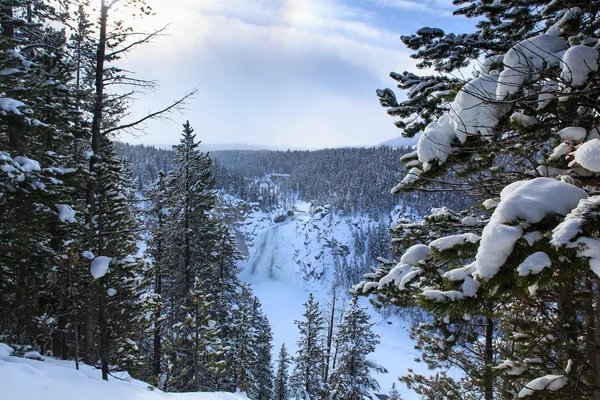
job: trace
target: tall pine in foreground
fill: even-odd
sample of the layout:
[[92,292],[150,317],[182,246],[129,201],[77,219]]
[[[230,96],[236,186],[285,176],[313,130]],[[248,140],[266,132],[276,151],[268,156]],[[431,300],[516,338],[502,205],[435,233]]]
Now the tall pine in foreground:
[[[436,208],[417,228],[426,234],[416,236],[413,228],[402,222],[394,229],[398,260],[383,263],[353,289],[358,293],[375,293],[379,303],[423,307],[430,315],[430,322],[415,328],[418,345],[428,366],[444,369],[429,377],[412,373],[402,379],[425,399],[435,399],[441,392],[453,399],[477,398],[600,399],[600,367],[597,311],[600,307],[600,256],[599,203],[600,110],[597,100],[600,90],[598,43],[600,39],[600,3],[582,1],[481,4],[469,1],[455,13],[482,18],[476,35],[447,35],[439,29],[425,28],[402,40],[413,50],[422,67],[433,66],[440,71],[452,71],[477,57],[481,62],[471,79],[444,88],[431,81],[406,74],[392,74],[409,93],[410,105],[397,103],[390,89],[377,92],[389,114],[404,117],[413,114],[423,116],[415,125],[398,124],[408,135],[422,132],[416,151],[402,159],[408,173],[393,190],[397,193],[418,190],[455,190],[471,194],[482,208],[458,213],[462,218],[448,218],[452,211]],[[461,369],[464,376],[455,379],[445,372],[452,367]],[[435,226],[435,221],[452,221],[444,226]]]

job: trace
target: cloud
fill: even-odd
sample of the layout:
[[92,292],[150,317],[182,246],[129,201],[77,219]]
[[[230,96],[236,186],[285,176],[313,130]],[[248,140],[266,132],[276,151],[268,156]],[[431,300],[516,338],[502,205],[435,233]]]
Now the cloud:
[[387,77],[391,70],[414,70],[414,61],[409,58],[396,36],[373,23],[372,11],[350,7],[333,0],[258,0],[251,2],[240,0],[173,0],[156,6],[157,17],[143,22],[148,29],[159,21],[173,21],[169,36],[139,49],[123,62],[127,68],[138,72],[141,78],[157,79],[162,84],[158,92],[140,99],[133,108],[133,115],[141,115],[158,108],[193,87],[200,89],[196,99],[190,102],[186,116],[176,116],[177,123],[170,124],[152,123],[147,128],[152,137],[144,137],[144,141],[160,144],[176,142],[180,131],[179,124],[187,117],[196,127],[200,137],[208,143],[243,142],[247,143],[307,146],[311,147],[377,143],[398,134],[391,120],[379,106],[374,93],[376,88],[394,83]]
[[378,7],[391,8],[437,15],[439,17],[452,17],[452,10],[455,8],[452,4],[452,0],[424,0],[417,2],[418,1],[402,0],[368,0]]

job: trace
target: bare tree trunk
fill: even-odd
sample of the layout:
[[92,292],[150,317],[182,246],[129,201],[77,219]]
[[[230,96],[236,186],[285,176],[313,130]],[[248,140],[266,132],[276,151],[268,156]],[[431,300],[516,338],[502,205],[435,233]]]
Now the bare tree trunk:
[[337,292],[334,288],[333,295],[328,330],[327,336],[326,351],[325,373],[324,374],[325,383],[329,383],[329,369],[331,358],[331,352],[333,335],[334,325],[336,300],[337,296]]

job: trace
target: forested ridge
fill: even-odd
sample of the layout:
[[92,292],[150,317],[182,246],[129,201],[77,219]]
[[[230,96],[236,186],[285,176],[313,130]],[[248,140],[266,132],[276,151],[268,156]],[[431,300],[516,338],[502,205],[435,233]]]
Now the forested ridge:
[[[156,85],[119,66],[120,59],[165,31],[140,32],[118,17],[120,11],[142,18],[154,12],[145,1],[0,0],[0,357],[57,358],[96,366],[107,381],[115,371],[126,369],[164,392],[243,391],[252,399],[372,399],[380,387],[373,375],[386,369],[370,358],[380,340],[357,296],[365,296],[378,308],[400,314],[417,311],[410,331],[428,375],[410,369],[399,380],[423,399],[600,399],[600,2],[588,0],[532,1],[527,2],[456,0],[454,14],[477,20],[475,32],[454,34],[427,27],[401,38],[419,67],[436,73],[421,76],[413,72],[390,73],[402,95],[390,88],[375,91],[380,102],[405,137],[420,135],[415,149],[343,148],[312,151],[202,151],[201,138],[188,120],[183,125],[179,142],[170,151],[115,142],[115,134],[143,129],[143,122],[181,111],[194,90],[142,117],[128,116],[135,95]],[[292,222],[298,199],[310,205],[296,226],[305,229],[302,245],[328,247],[337,280],[326,306],[309,294],[301,319],[295,321],[299,334],[294,355],[281,346],[277,363],[272,362],[273,331],[257,296],[238,276],[242,257],[219,201],[228,196],[233,208],[237,201],[268,216],[268,228]],[[323,279],[324,251],[306,261],[310,276]],[[346,229],[354,247],[340,245],[327,230],[337,223]],[[370,217],[366,231],[351,218]],[[338,305],[349,291],[351,300],[343,312]],[[330,225],[321,230],[315,221],[329,218]],[[394,386],[389,398],[401,398]]]

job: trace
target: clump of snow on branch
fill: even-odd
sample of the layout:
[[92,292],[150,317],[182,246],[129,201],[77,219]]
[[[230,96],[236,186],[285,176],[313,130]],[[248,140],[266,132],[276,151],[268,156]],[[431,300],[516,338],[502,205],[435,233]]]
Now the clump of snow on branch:
[[536,274],[540,273],[544,269],[550,267],[552,263],[549,257],[546,253],[542,252],[537,252],[527,257],[518,267],[517,270],[521,276],[526,276],[532,274]]
[[93,259],[90,270],[91,274],[95,279],[99,279],[105,275],[109,272],[109,266],[112,258],[104,256],[98,256]]
[[519,392],[518,397],[523,398],[535,394],[536,391],[544,391],[542,390],[557,391],[563,387],[568,383],[567,378],[562,375],[548,375],[541,377],[537,378],[527,383],[523,389]]
[[437,239],[431,242],[429,246],[430,248],[438,251],[442,251],[447,250],[466,243],[478,243],[481,239],[478,235],[471,233],[464,233],[466,234],[453,235]]
[[400,264],[406,264],[416,266],[422,261],[426,259],[431,253],[429,246],[421,244],[417,244],[409,248],[403,255],[400,260]]
[[61,222],[76,222],[76,221],[75,217],[76,213],[69,205],[61,204],[56,205],[58,212],[58,217]]
[[[577,205],[580,200],[588,197],[586,192],[570,184],[548,178],[538,178],[528,181],[519,181],[506,186],[501,193],[501,201],[493,213],[490,221],[483,231],[482,237],[475,261],[477,268],[476,274],[485,279],[489,279],[493,277],[511,254],[515,244],[521,237],[524,228],[532,224],[540,222],[547,214],[555,214],[566,215]],[[520,222],[520,225],[515,226],[506,224]]]
[[540,71],[547,65],[559,65],[561,59],[558,53],[568,48],[567,42],[558,36],[544,34],[538,36],[523,40],[516,45],[507,52],[504,58],[504,68],[498,79],[498,83],[496,94],[497,99],[501,101],[510,95],[517,93],[525,82],[536,78]]
[[575,156],[575,161],[584,168],[594,172],[600,172],[600,139],[594,139],[586,142],[579,147],[574,154]]
[[570,48],[566,51],[562,59],[563,62],[561,63],[562,69],[561,78],[572,85],[577,87],[582,86],[586,83],[589,73],[594,72],[598,70],[598,59],[599,53],[595,48],[582,45],[578,45]]

